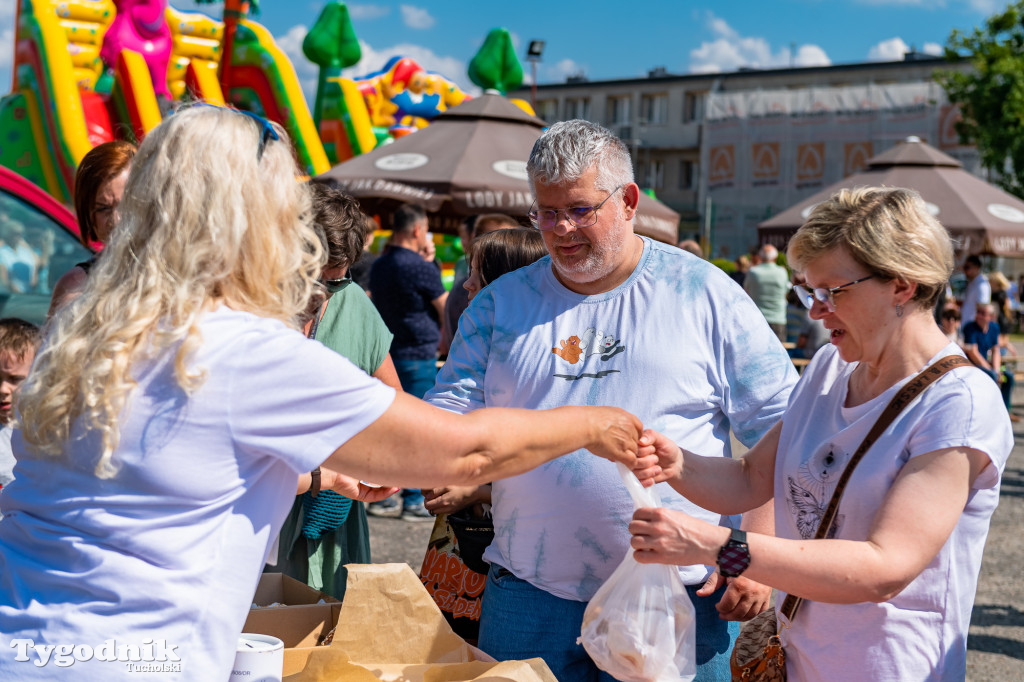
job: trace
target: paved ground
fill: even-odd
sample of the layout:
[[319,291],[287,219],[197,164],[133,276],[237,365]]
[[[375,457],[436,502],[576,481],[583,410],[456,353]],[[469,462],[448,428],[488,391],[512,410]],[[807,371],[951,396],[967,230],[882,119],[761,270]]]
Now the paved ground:
[[[1014,424],[1016,442],[1003,479],[1000,504],[994,516],[985,552],[968,642],[968,682],[1004,681],[1024,678],[1024,545],[1021,541],[1021,532],[1024,527],[1024,421]],[[406,562],[418,573],[432,527],[430,522],[408,522],[397,519],[370,517],[372,556],[376,562]],[[1016,390],[1015,403],[1024,407],[1024,386]]]

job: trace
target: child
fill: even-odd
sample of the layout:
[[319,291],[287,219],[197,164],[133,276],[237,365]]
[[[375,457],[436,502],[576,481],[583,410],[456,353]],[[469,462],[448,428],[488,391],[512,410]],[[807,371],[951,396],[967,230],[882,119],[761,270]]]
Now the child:
[[0,488],[9,484],[13,479],[13,470],[15,462],[11,448],[14,416],[13,403],[20,385],[25,380],[41,341],[40,329],[33,324],[17,318],[1,318],[0,323]]
[[473,243],[470,274],[463,286],[469,293],[470,302],[482,288],[502,275],[530,264],[548,254],[540,232],[534,229],[521,227],[495,231],[477,238]]

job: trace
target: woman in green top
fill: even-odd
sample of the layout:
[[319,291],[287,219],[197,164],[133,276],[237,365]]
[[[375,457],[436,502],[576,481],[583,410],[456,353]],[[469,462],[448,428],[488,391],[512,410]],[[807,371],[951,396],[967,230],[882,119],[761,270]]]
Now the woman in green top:
[[[352,286],[348,269],[361,254],[365,238],[366,223],[356,200],[340,191],[314,181],[310,184],[315,226],[322,233],[329,260],[320,277],[328,298],[318,305],[305,329],[307,335],[347,358],[358,367],[390,386],[402,390],[389,353],[392,336],[367,295],[359,286]],[[345,591],[348,563],[371,563],[369,533],[364,503],[344,497],[326,488],[315,496],[310,492],[311,476],[305,475],[299,481],[299,494],[282,528],[279,543],[277,564],[272,568],[340,599]]]

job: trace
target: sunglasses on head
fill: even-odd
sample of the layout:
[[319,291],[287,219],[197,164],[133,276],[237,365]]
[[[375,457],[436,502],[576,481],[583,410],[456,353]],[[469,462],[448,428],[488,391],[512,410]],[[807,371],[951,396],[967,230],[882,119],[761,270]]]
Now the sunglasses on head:
[[259,115],[249,111],[230,107],[225,107],[203,102],[199,102],[193,106],[207,107],[226,110],[243,115],[251,119],[261,126],[260,139],[257,148],[257,163],[261,161],[264,150],[267,144],[271,140],[280,140],[278,133],[270,122],[266,119]]
[[328,293],[332,295],[337,293],[344,289],[353,281],[352,276],[350,271],[347,271],[345,275],[341,278],[331,279],[319,279],[320,283]]

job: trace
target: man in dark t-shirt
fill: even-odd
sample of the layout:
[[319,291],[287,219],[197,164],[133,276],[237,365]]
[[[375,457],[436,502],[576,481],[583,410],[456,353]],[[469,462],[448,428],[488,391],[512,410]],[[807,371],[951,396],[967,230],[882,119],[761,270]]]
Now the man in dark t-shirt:
[[1007,410],[1011,407],[1011,397],[1015,382],[1014,372],[1002,367],[999,343],[1000,327],[994,320],[994,309],[991,303],[981,303],[976,306],[975,320],[964,325],[964,350],[969,360],[995,380],[1000,387]]
[[[420,399],[433,386],[437,372],[436,363],[438,346],[441,336],[441,321],[447,296],[437,264],[424,258],[429,238],[427,215],[420,206],[405,204],[395,212],[392,223],[392,237],[388,248],[373,264],[370,273],[370,291],[372,299],[389,330],[394,336],[390,351],[403,390]],[[402,517],[409,520],[432,518],[423,506],[423,498],[419,491],[407,490],[402,492],[403,504]],[[393,499],[381,503],[370,504],[370,514],[379,514],[397,506]]]

